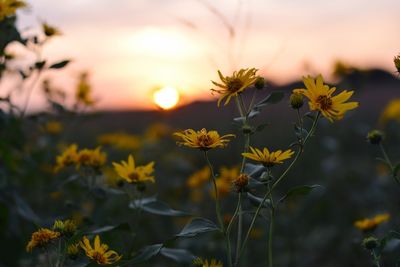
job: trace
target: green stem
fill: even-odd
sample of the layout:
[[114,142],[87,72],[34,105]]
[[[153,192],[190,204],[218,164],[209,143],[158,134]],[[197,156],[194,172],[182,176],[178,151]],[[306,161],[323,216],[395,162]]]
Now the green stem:
[[239,195],[238,208],[239,206],[238,223],[237,241],[236,248],[235,261],[236,261],[240,252],[241,245],[242,241],[242,237],[243,233],[242,234],[243,228],[243,215],[242,211],[241,198],[242,192],[240,192]]
[[268,246],[268,267],[272,267],[273,265],[273,250],[272,248],[273,240],[274,222],[275,208],[273,205],[272,195],[270,195],[271,206],[270,219],[269,227]]
[[387,154],[385,149],[382,143],[379,143],[379,146],[386,162],[389,165],[391,173],[396,183],[400,185],[400,181],[399,179],[394,172],[394,167],[390,159]]
[[378,256],[377,257],[376,253],[374,249],[371,253],[372,254],[375,266],[373,267],[380,267],[380,260]]
[[273,190],[287,174],[294,165],[302,153],[303,152],[303,148],[311,135],[312,135],[315,130],[318,121],[320,117],[320,113],[318,112],[317,116],[314,121],[312,125],[310,130],[302,143],[295,157],[291,163],[288,167],[274,183],[268,191],[264,196],[260,204],[259,204],[253,217],[250,225],[247,232],[241,248],[240,253],[235,263],[236,264],[238,263],[241,255],[242,255],[247,242],[251,231],[254,226],[256,219],[258,216],[266,200],[272,192]]

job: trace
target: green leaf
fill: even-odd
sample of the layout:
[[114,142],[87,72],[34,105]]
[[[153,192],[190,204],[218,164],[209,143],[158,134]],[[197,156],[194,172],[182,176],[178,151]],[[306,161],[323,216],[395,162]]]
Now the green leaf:
[[288,198],[293,197],[308,195],[310,192],[317,188],[322,188],[322,186],[320,185],[310,185],[312,186],[307,185],[303,185],[301,186],[297,186],[295,187],[290,189],[279,201],[280,202],[282,202]]
[[129,205],[130,208],[140,208],[145,211],[149,213],[158,215],[167,216],[187,216],[191,215],[185,212],[176,210],[169,207],[169,205],[154,198],[149,198],[147,199],[143,199],[142,201],[138,200],[132,201]]
[[187,250],[182,249],[162,248],[161,247],[160,254],[179,263],[192,263],[193,261],[196,257],[191,253]]
[[245,165],[244,173],[245,173],[252,177],[257,177],[255,176],[261,175],[261,173],[265,171],[265,167],[261,164],[257,164],[247,163]]
[[180,233],[175,236],[179,237],[193,237],[199,234],[219,230],[219,228],[211,221],[207,219],[198,217],[200,218],[194,218],[186,225],[185,226]]
[[[263,199],[263,198],[258,197],[248,192],[247,193],[246,195],[249,201],[253,206],[257,207],[262,203]],[[270,204],[270,200],[268,199],[267,198],[264,202],[262,207],[265,208],[269,208]]]
[[129,264],[135,264],[140,263],[146,261],[159,254],[161,249],[163,246],[163,244],[155,244],[153,245],[147,246],[142,249],[136,254],[135,255],[132,260],[129,261]]
[[64,60],[53,64],[48,68],[52,69],[59,69],[63,68],[70,63],[70,60]]

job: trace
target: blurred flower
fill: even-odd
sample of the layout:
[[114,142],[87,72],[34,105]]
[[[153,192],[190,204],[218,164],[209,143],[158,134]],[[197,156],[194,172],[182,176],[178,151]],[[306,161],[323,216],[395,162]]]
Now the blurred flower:
[[266,148],[263,149],[263,151],[257,148],[250,147],[251,153],[250,152],[242,153],[243,156],[247,158],[252,159],[261,163],[265,166],[270,167],[276,164],[281,164],[285,160],[291,158],[291,157],[294,153],[295,152],[290,149],[286,150],[287,151],[282,152],[282,150],[271,152]]
[[363,231],[370,231],[374,229],[379,225],[384,222],[388,221],[390,218],[390,214],[386,213],[382,213],[384,214],[379,214],[371,218],[367,218],[360,220],[355,221],[354,224],[355,227]]
[[55,171],[57,172],[61,169],[76,163],[78,155],[78,151],[77,153],[78,146],[75,144],[73,144],[68,147],[68,148],[64,150],[62,154],[56,157],[56,162]]
[[218,261],[214,259],[210,260],[211,261],[200,259],[202,258],[197,258],[193,261],[193,265],[197,267],[223,267],[223,265],[221,261]]
[[354,91],[344,91],[335,96],[332,95],[336,89],[335,87],[329,88],[329,86],[324,84],[322,75],[318,75],[316,79],[315,79],[310,76],[303,78],[303,82],[307,89],[294,89],[293,92],[295,93],[299,93],[305,96],[309,99],[309,106],[311,110],[318,110],[325,117],[330,121],[342,119],[344,115],[347,111],[358,107],[358,102],[349,102],[345,103],[352,95]]
[[394,63],[398,73],[400,73],[400,54],[394,57]]
[[386,123],[386,122],[391,120],[395,120],[400,123],[400,98],[398,98],[390,101],[386,106],[380,116],[380,123]]
[[234,186],[235,185],[237,192],[241,192],[245,191],[246,187],[248,184],[250,178],[247,174],[243,173],[242,173],[236,177],[233,181]]
[[152,142],[157,141],[166,136],[170,134],[172,131],[171,127],[165,124],[161,123],[155,123],[151,125],[146,129],[144,136],[147,141],[151,141]]
[[15,15],[15,13],[17,9],[27,7],[27,5],[25,1],[17,0],[0,0],[0,21],[4,20],[5,17],[11,16]]
[[43,23],[42,26],[44,34],[48,37],[56,36],[57,35],[61,35],[61,32],[57,28],[50,25],[46,23]]
[[215,148],[220,147],[225,147],[230,140],[228,138],[236,136],[231,134],[220,136],[217,131],[212,131],[206,132],[208,131],[204,128],[199,131],[195,131],[192,129],[188,129],[182,132],[177,132],[173,134],[183,140],[176,143],[179,145],[183,145],[192,148],[197,148],[204,151]]
[[61,234],[58,232],[45,228],[42,228],[37,231],[33,233],[32,234],[31,239],[28,244],[27,243],[26,250],[27,252],[31,252],[35,247],[43,247],[50,243],[53,240],[58,238]]
[[91,87],[88,81],[88,73],[84,72],[80,76],[76,91],[76,99],[77,103],[81,103],[86,106],[90,106],[94,104],[95,102],[91,95]]
[[70,259],[76,259],[80,251],[79,243],[75,243],[75,244],[68,245],[66,249],[67,254]]
[[92,247],[89,240],[85,235],[82,240],[81,242],[80,240],[80,245],[83,250],[84,250],[87,257],[98,264],[104,265],[107,264],[112,264],[120,260],[122,256],[118,255],[118,253],[112,250],[108,250],[108,245],[104,244],[105,243],[101,244],[101,243],[99,235],[96,235],[95,239],[94,240],[94,246]]
[[105,152],[101,152],[99,147],[97,147],[97,148],[93,150],[89,149],[84,149],[79,151],[76,161],[77,161],[77,169],[81,166],[85,166],[89,167],[98,168],[103,165],[104,165],[107,159],[107,156]]
[[[219,176],[216,180],[216,182],[218,193],[222,197],[227,195],[232,190],[233,182],[239,175],[239,168],[235,166],[231,168],[223,167],[220,168]],[[211,189],[210,194],[214,197],[215,197],[213,189],[212,191]]]
[[299,109],[303,106],[304,102],[303,99],[303,95],[298,93],[292,93],[290,97],[290,104],[293,109]]
[[212,81],[213,85],[220,87],[220,89],[211,89],[212,91],[217,93],[221,95],[218,101],[218,106],[220,106],[221,101],[226,98],[224,105],[227,105],[232,97],[237,95],[242,92],[248,87],[252,85],[256,82],[259,77],[255,75],[258,69],[253,68],[249,69],[242,69],[238,71],[233,72],[232,76],[223,76],[221,72],[218,69],[218,74],[220,79],[222,83],[219,83]]
[[103,145],[110,145],[118,149],[125,150],[134,150],[139,148],[140,146],[140,140],[137,136],[124,133],[110,133],[108,134],[104,134],[100,135],[97,139],[97,142]]
[[132,155],[129,155],[127,163],[126,161],[121,161],[121,164],[114,162],[113,163],[114,168],[117,173],[121,177],[129,183],[133,183],[144,182],[149,181],[155,183],[154,176],[151,175],[154,171],[154,162],[151,162],[146,165],[142,166],[139,166],[135,167],[135,164],[134,159]]
[[60,122],[56,121],[48,121],[44,126],[44,131],[48,133],[49,134],[55,135],[60,133],[63,129],[63,125]]
[[63,221],[59,220],[54,221],[53,230],[57,231],[63,234],[63,235],[72,236],[75,232],[77,228],[77,223],[73,220],[67,220]]
[[187,180],[186,184],[189,188],[193,189],[198,188],[208,182],[210,178],[211,174],[210,170],[208,166],[206,166],[192,174]]
[[370,142],[372,144],[380,144],[381,142],[384,138],[384,133],[378,130],[373,130],[369,132],[368,131],[367,138],[368,142]]

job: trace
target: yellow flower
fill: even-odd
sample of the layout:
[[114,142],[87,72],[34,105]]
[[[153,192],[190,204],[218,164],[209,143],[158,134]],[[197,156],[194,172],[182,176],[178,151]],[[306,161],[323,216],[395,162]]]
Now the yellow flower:
[[390,218],[390,214],[386,213],[382,213],[384,214],[379,214],[374,217],[370,218],[366,218],[361,220],[358,220],[354,222],[354,226],[359,229],[363,231],[369,231],[374,229],[379,225],[384,222],[388,221]]
[[400,122],[400,98],[398,98],[390,101],[386,106],[380,116],[380,123],[386,123],[387,121],[394,120]]
[[335,87],[330,88],[329,86],[324,84],[322,75],[318,75],[316,79],[315,79],[310,76],[303,78],[303,82],[306,88],[298,89],[293,90],[294,93],[299,93],[305,96],[309,99],[309,106],[311,110],[318,110],[325,117],[330,121],[342,119],[345,113],[349,110],[355,109],[359,105],[358,102],[349,102],[345,103],[352,95],[354,91],[344,91],[335,96],[332,96],[336,89]]
[[17,9],[27,7],[27,5],[25,1],[17,0],[0,0],[0,21],[4,20],[5,17],[11,16],[15,15],[15,13]]
[[31,239],[28,244],[27,243],[26,250],[27,252],[31,252],[35,247],[43,247],[45,246],[53,240],[58,238],[60,235],[60,233],[46,228],[42,228],[37,231],[33,233],[32,234]]
[[75,144],[73,144],[68,147],[68,148],[64,150],[62,154],[56,157],[56,162],[55,171],[57,172],[63,168],[71,165],[76,163],[78,155],[77,148],[78,150],[78,146]]
[[54,230],[66,235],[73,235],[75,232],[77,228],[77,223],[73,220],[67,220],[63,221],[59,220],[57,220],[54,222],[53,229]]
[[61,35],[61,32],[56,28],[46,23],[43,23],[42,26],[43,31],[46,36],[49,37],[57,35]]
[[215,148],[220,147],[225,147],[230,140],[228,138],[236,136],[231,134],[220,136],[217,131],[208,131],[204,128],[198,132],[192,129],[188,129],[182,132],[177,132],[173,134],[183,140],[176,143],[179,145],[183,145],[192,148],[196,148],[205,151]]
[[94,104],[95,102],[91,95],[91,86],[88,81],[88,74],[85,72],[80,75],[80,79],[77,86],[76,93],[76,99],[77,103],[81,103],[85,105],[86,106],[90,106]]
[[79,243],[74,243],[76,244],[72,244],[68,246],[67,245],[66,251],[68,256],[72,259],[76,259],[80,251]]
[[110,134],[106,134],[100,135],[97,139],[98,143],[102,144],[103,145],[110,145],[118,149],[127,150],[134,150],[139,148],[140,146],[140,140],[137,136],[124,133],[108,133]]
[[200,259],[202,258],[196,258],[193,263],[195,267],[223,267],[223,265],[221,261],[218,261],[214,259],[210,260],[211,261]]
[[149,181],[155,183],[154,176],[151,175],[154,171],[154,162],[151,162],[146,165],[142,166],[139,166],[135,167],[135,164],[134,159],[132,155],[129,155],[127,163],[126,161],[121,161],[121,164],[113,162],[113,165],[115,170],[118,174],[122,178],[129,183],[133,183],[144,182]]
[[44,126],[44,131],[50,134],[51,134],[55,135],[60,133],[63,129],[63,125],[60,122],[56,121],[48,121]]
[[[228,167],[221,167],[220,170],[219,176],[216,180],[216,182],[218,193],[222,197],[227,195],[232,189],[234,180],[239,176],[239,171],[238,167],[226,168]],[[212,197],[215,197],[215,193],[214,190],[211,190],[210,193]]]
[[210,167],[206,166],[192,174],[189,178],[188,178],[186,183],[189,188],[193,189],[198,188],[208,182],[210,178],[211,173],[209,168]]
[[250,152],[242,153],[242,156],[259,162],[266,166],[270,167],[276,164],[282,164],[284,160],[291,158],[291,157],[294,153],[295,152],[290,149],[287,150],[283,152],[281,151],[283,150],[279,150],[271,152],[266,148],[263,148],[263,151],[257,148],[250,147]]
[[77,169],[81,166],[85,166],[89,167],[98,168],[104,165],[107,159],[107,157],[106,153],[100,151],[100,147],[97,148],[93,150],[89,149],[86,149],[80,150],[77,156]]
[[89,240],[85,235],[83,238],[81,242],[80,240],[80,244],[81,248],[85,251],[86,256],[96,263],[101,265],[112,264],[120,260],[122,256],[118,255],[118,253],[112,250],[108,250],[108,245],[104,244],[102,244],[101,245],[100,238],[97,234],[94,241],[94,246],[92,247]]
[[221,95],[218,101],[218,106],[220,106],[221,101],[226,98],[224,105],[227,105],[232,97],[237,95],[242,92],[247,88],[255,83],[259,77],[256,75],[257,69],[253,68],[249,69],[242,69],[238,71],[233,72],[232,76],[223,76],[219,70],[218,73],[219,77],[222,83],[211,81],[215,85],[221,89],[211,89],[212,91],[217,93]]

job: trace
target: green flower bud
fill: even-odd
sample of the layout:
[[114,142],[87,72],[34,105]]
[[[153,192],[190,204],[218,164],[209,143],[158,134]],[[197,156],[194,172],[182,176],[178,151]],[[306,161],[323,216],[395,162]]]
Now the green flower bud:
[[384,133],[378,130],[371,130],[367,135],[367,139],[369,143],[374,144],[380,144],[384,138]]
[[400,53],[398,56],[394,57],[394,63],[396,68],[399,74],[400,72]]
[[379,243],[379,240],[377,238],[373,237],[367,237],[369,238],[365,238],[362,243],[363,247],[368,250],[372,250],[378,247]]
[[304,102],[303,97],[301,94],[297,93],[292,93],[290,97],[290,104],[293,109],[299,109],[303,106]]
[[265,84],[265,79],[262,77],[258,77],[254,85],[257,88],[255,89],[262,90],[264,88]]

